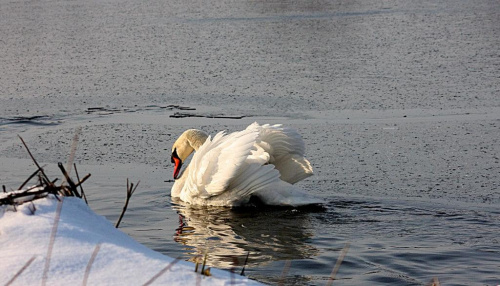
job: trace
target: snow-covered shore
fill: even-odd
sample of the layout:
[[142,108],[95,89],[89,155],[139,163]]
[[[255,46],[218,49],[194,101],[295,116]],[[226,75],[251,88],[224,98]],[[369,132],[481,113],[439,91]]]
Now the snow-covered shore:
[[117,229],[103,217],[96,214],[80,199],[73,197],[60,197],[56,199],[52,194],[45,198],[22,204],[14,212],[12,206],[0,206],[0,256],[2,260],[0,267],[0,284],[5,285],[32,285],[36,284],[57,285],[85,284],[92,285],[249,285],[262,285],[257,282],[227,271],[211,269],[211,276],[206,276],[193,272],[196,265],[166,256],[145,247]]

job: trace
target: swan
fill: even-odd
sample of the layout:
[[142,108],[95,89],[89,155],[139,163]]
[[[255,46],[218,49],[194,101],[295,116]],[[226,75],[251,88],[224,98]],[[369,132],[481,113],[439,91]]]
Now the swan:
[[[224,131],[217,133],[213,138],[201,130],[193,129],[186,130],[175,142],[172,147],[171,160],[174,165],[173,177],[175,181],[171,190],[171,196],[193,205],[228,206],[232,207],[241,206],[249,203],[251,197],[256,197],[263,203],[267,205],[298,206],[313,204],[321,204],[320,200],[307,194],[301,189],[293,184],[314,174],[309,161],[304,157],[305,145],[301,137],[294,128],[285,127],[280,124],[272,125],[267,124],[259,125],[256,121],[244,130],[228,134]],[[186,160],[194,152],[189,165],[181,172],[182,167]]]

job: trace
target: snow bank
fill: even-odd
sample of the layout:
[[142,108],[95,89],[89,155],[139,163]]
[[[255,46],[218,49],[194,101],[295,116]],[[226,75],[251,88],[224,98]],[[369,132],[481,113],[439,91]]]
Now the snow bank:
[[59,202],[52,194],[49,197],[26,203],[17,207],[17,211],[6,211],[13,206],[0,206],[0,256],[2,260],[0,264],[0,284],[25,285],[41,284],[52,285],[88,284],[89,285],[143,285],[149,283],[156,285],[261,285],[260,283],[226,271],[211,269],[212,277],[204,276],[194,272],[194,264],[166,256],[145,247],[117,229],[103,217],[95,214],[80,198],[64,197]]

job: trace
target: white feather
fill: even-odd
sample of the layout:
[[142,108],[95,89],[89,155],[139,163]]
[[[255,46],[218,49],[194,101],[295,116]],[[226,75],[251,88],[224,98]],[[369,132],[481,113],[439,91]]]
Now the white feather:
[[175,183],[172,189],[172,196],[177,196],[182,200],[189,203],[202,205],[237,206],[247,203],[252,195],[258,195],[264,203],[276,205],[299,205],[319,202],[311,199],[304,199],[307,195],[301,193],[298,188],[290,185],[311,175],[312,175],[312,167],[308,160],[303,157],[305,149],[304,143],[299,135],[294,129],[283,127],[279,125],[261,125],[254,123],[244,130],[228,134],[221,132],[217,133],[212,139],[210,135],[194,154],[189,165]]

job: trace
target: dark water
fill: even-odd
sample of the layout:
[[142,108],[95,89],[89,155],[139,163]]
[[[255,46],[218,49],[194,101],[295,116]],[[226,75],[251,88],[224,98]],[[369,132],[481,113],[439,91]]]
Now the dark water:
[[[499,279],[498,234],[500,212],[494,207],[449,204],[443,201],[424,202],[369,198],[364,199],[333,196],[324,211],[287,209],[277,210],[231,210],[220,208],[198,209],[161,201],[134,208],[133,214],[128,215],[127,231],[156,250],[192,261],[200,260],[207,253],[209,265],[240,272],[247,253],[249,253],[246,274],[254,279],[271,284],[282,283],[289,285],[324,285],[328,280],[339,256],[347,243],[349,248],[335,279],[343,285],[376,284],[411,285],[424,285],[430,283],[435,276],[443,285],[471,285],[475,284],[496,285]],[[158,193],[157,198],[166,196]]]
[[[124,202],[126,178],[140,184],[120,227],[144,245],[171,256],[197,262],[206,254],[208,266],[241,271],[248,253],[245,275],[269,284],[298,285],[327,285],[340,255],[345,254],[335,277],[335,285],[428,285],[435,277],[444,285],[500,285],[500,190],[499,186],[500,168],[500,5],[498,1],[240,1],[144,1],[126,0],[44,1],[0,0],[0,171],[0,183],[15,189],[34,169],[16,134],[22,135],[39,161],[55,177],[60,176],[55,163],[66,162],[76,128],[81,128],[75,160],[81,173],[93,174],[86,187],[92,209],[115,222]],[[303,136],[316,175],[299,184],[302,188],[325,200],[325,209],[262,209],[230,210],[222,208],[203,209],[187,207],[169,198],[172,170],[169,161],[170,146],[183,130],[198,127],[208,132],[240,130],[254,121],[285,124],[295,127]]]

